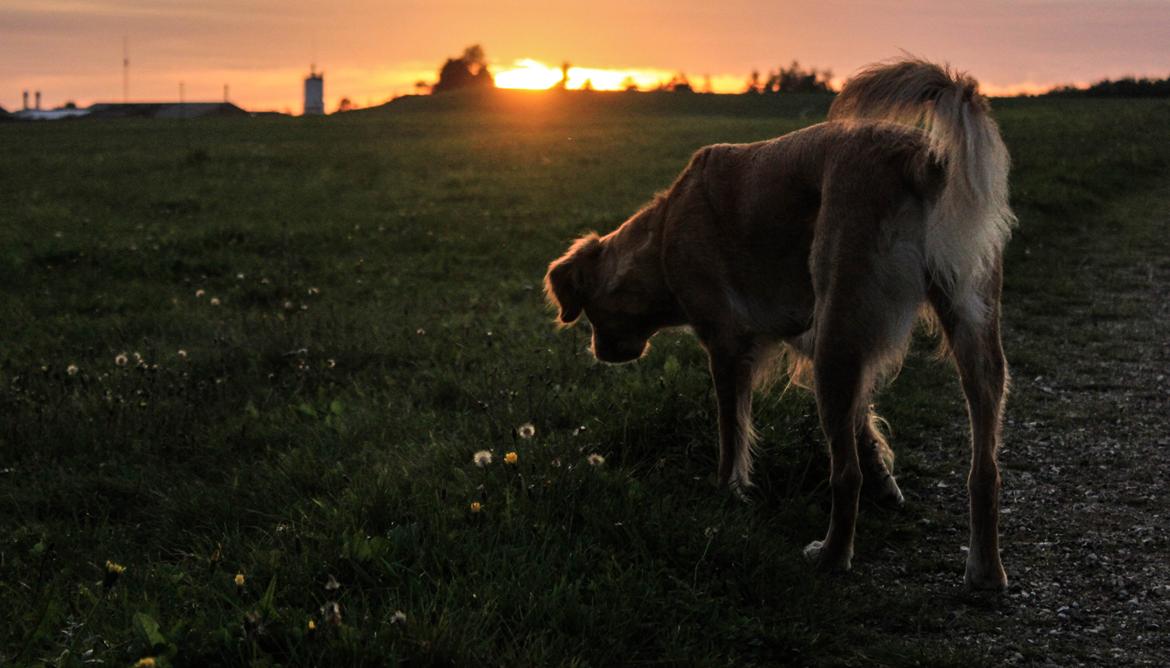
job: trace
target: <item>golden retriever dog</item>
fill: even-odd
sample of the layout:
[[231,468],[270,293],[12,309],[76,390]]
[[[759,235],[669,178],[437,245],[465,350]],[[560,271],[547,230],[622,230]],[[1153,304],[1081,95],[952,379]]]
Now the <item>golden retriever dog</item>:
[[893,456],[869,407],[875,385],[898,370],[917,319],[937,320],[958,371],[969,410],[973,452],[969,477],[970,539],[965,578],[970,588],[1003,589],[1007,583],[998,548],[999,473],[996,456],[1008,375],[999,335],[1002,253],[1015,218],[1008,204],[1009,156],[975,79],[918,59],[869,66],[848,81],[831,106],[828,121],[761,143],[712,145],[699,150],[673,185],[608,235],[584,235],[547,269],[546,292],[565,326],[585,315],[592,326],[592,351],[601,362],[624,363],[641,357],[654,333],[669,327],[689,326],[708,352],[719,412],[719,481],[737,490],[750,484],[754,435],[751,417],[753,388],[780,354],[786,356],[792,381],[813,389],[831,456],[832,511],[826,537],[805,547],[804,555],[824,570],[849,570],[862,481],[881,497],[900,504],[903,497],[891,472]]

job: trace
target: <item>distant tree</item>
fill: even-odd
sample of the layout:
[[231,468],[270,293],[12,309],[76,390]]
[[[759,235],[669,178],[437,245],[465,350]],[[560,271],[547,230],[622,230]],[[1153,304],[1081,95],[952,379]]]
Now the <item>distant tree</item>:
[[664,86],[667,91],[679,93],[692,93],[694,90],[685,73],[679,72],[673,76],[669,82]]
[[571,67],[570,63],[564,61],[561,68],[562,74],[562,79],[558,82],[557,87],[562,90],[566,89],[568,84],[569,76],[569,71]]
[[764,90],[760,80],[760,71],[753,69],[750,75],[745,93],[750,94],[759,94]]
[[489,71],[483,50],[480,45],[474,45],[466,48],[461,57],[448,59],[440,69],[438,82],[432,87],[432,93],[439,93],[468,88],[489,88],[494,87],[494,78]]
[[621,86],[625,91],[630,92],[637,92],[639,89],[636,81],[633,76],[627,76],[621,81]]
[[832,76],[831,71],[827,70],[819,72],[811,68],[805,71],[795,59],[788,67],[781,66],[775,71],[769,73],[769,77],[762,87],[762,92],[773,93],[794,93],[833,92],[830,83]]
[[1166,79],[1156,79],[1128,77],[1116,80],[1104,79],[1085,88],[1080,88],[1069,85],[1058,86],[1049,91],[1044,95],[1067,97],[1170,97],[1170,76]]
[[346,112],[351,111],[357,108],[351,100],[347,97],[344,97],[340,100],[337,112]]
[[594,87],[591,80],[591,79],[586,78],[582,85],[581,90],[586,91],[593,91]]
[[77,104],[73,101],[67,101],[63,106],[64,109],[73,110],[77,109]]

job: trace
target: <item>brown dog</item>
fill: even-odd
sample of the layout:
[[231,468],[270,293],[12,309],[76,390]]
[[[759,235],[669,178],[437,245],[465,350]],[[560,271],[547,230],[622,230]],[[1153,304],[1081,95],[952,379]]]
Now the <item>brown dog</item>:
[[826,538],[808,545],[804,555],[825,569],[848,570],[863,474],[884,497],[900,503],[903,497],[890,471],[893,457],[867,406],[876,383],[899,367],[918,316],[937,317],[956,365],[970,409],[973,455],[969,480],[971,535],[965,578],[971,587],[1000,589],[1007,585],[998,550],[998,497],[1000,481],[996,457],[1007,374],[999,333],[1002,251],[1015,219],[1007,203],[1008,155],[975,80],[921,60],[871,66],[850,80],[831,106],[829,121],[769,141],[742,145],[714,145],[699,150],[672,186],[610,234],[583,236],[547,270],[546,292],[567,325],[584,313],[591,323],[593,352],[602,362],[621,363],[640,358],[654,333],[666,327],[690,326],[708,352],[719,408],[720,482],[738,488],[749,484],[754,434],[751,424],[752,387],[778,354],[786,354],[793,380],[813,388],[831,453],[832,515]]

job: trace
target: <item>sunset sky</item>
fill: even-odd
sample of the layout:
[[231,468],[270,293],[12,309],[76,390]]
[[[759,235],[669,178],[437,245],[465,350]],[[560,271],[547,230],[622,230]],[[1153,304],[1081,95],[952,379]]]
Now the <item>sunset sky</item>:
[[762,72],[795,59],[842,77],[864,64],[906,52],[949,62],[977,76],[992,94],[1128,75],[1167,77],[1170,67],[1170,0],[922,0],[792,1],[702,0],[642,1],[398,0],[0,0],[0,106],[18,110],[22,89],[43,91],[46,108],[71,100],[81,104],[122,100],[122,41],[129,38],[131,100],[177,100],[180,80],[185,83],[187,100],[220,100],[228,83],[232,100],[247,108],[301,111],[301,81],[314,61],[325,73],[326,108],[332,111],[343,96],[364,107],[411,91],[416,80],[433,81],[440,62],[474,43],[482,44],[495,72],[505,72],[526,58],[556,68],[566,60],[579,67],[635,73],[644,86],[682,70],[701,89],[708,74],[717,92],[738,92],[754,67]]

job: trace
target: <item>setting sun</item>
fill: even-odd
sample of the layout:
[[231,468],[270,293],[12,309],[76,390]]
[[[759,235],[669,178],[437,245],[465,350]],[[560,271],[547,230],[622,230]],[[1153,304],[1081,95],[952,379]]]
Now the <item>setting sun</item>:
[[[612,91],[635,87],[642,90],[656,88],[671,80],[674,73],[667,70],[651,69],[606,69],[569,66],[566,87],[572,89],[590,88],[595,90]],[[494,71],[495,85],[500,88],[541,90],[552,88],[560,83],[564,75],[560,67],[553,67],[536,60],[525,58],[514,62],[512,66],[503,66]]]

